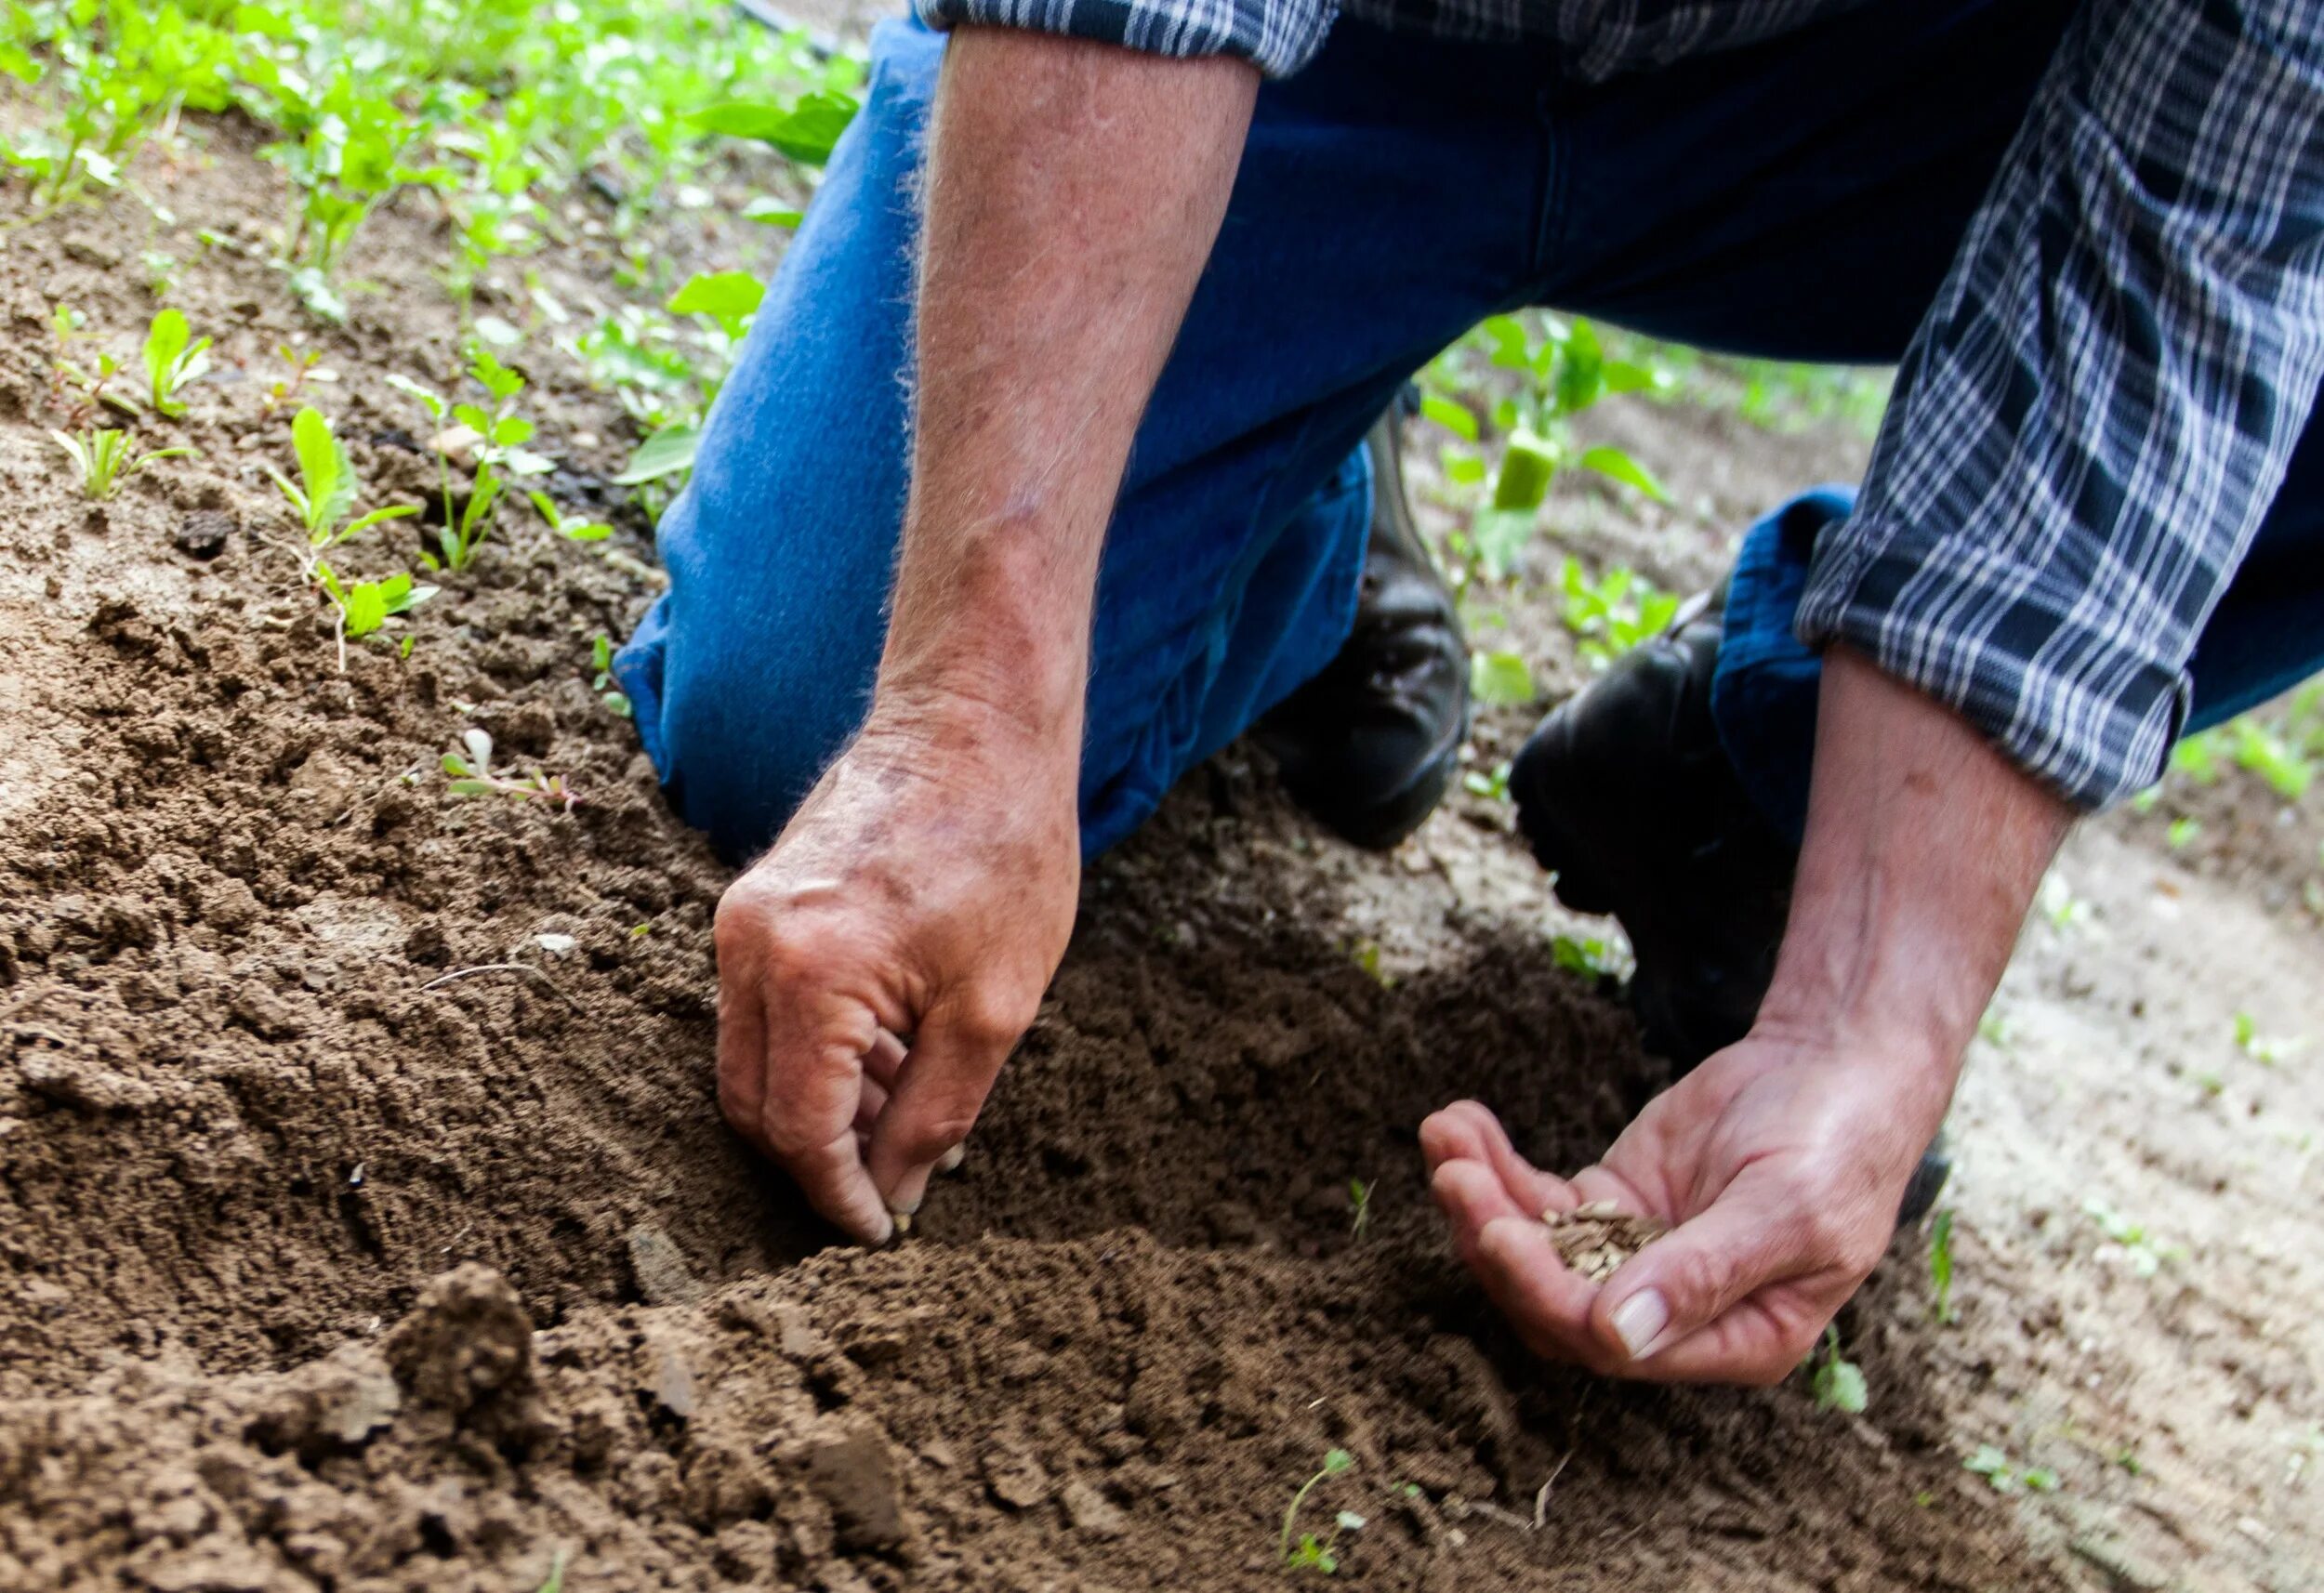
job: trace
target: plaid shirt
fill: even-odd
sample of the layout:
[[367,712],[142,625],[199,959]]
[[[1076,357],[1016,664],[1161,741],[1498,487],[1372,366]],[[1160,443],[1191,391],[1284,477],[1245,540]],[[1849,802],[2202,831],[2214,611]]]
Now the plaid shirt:
[[[1809,645],[1847,641],[1891,673],[1960,711],[2018,763],[2085,807],[2122,798],[2157,779],[2188,707],[2187,660],[2275,494],[2324,374],[2324,0],[2083,0],[1905,359],[1855,513],[1820,538],[1795,625]],[[1573,75],[1594,80],[1774,36],[1861,0],[1345,0],[1352,17],[1443,37],[1552,36]],[[977,21],[1074,34],[1174,56],[1232,54],[1280,76],[1312,59],[1340,9],[1328,0],[916,0],[931,24]]]

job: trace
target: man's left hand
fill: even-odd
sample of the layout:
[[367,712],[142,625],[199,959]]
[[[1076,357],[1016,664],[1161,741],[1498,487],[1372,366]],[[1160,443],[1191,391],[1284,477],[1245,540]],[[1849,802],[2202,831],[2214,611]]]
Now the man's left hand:
[[[1905,1186],[1944,1113],[1952,1071],[1921,1069],[1826,1042],[1754,1035],[1710,1059],[1651,1102],[1597,1164],[1568,1179],[1537,1170],[1519,1156],[1491,1111],[1461,1100],[1429,1117],[1420,1133],[1436,1198],[1451,1223],[1457,1251],[1534,1351],[1609,1375],[1669,1381],[1772,1385],[1795,1369],[1886,1250]],[[1671,1226],[1601,1286],[1565,1267],[1541,1214],[1603,1199]]]

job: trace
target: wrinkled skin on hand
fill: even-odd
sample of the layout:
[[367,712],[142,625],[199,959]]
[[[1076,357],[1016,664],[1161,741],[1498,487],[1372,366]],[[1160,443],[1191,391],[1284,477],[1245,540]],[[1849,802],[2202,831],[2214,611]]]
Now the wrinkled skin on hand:
[[[1429,1117],[1420,1134],[1435,1196],[1450,1224],[1457,1252],[1535,1352],[1608,1375],[1656,1380],[1773,1385],[1802,1363],[1829,1323],[1885,1253],[1904,1188],[1944,1112],[1945,1098],[1924,1084],[1901,1087],[1897,1074],[1852,1047],[1755,1034],[1706,1061],[1652,1101],[1597,1164],[1566,1179],[1534,1168],[1518,1155],[1494,1113],[1475,1101],[1459,1101]],[[1602,1284],[1591,1284],[1561,1262],[1539,1214],[1602,1199],[1672,1226]]]
[[773,847],[728,889],[718,909],[715,936],[720,977],[719,1096],[723,1112],[738,1132],[787,1170],[820,1214],[865,1243],[883,1243],[894,1230],[891,1213],[917,1210],[933,1166],[964,1142],[1005,1060],[1032,1020],[1071,935],[1080,877],[1074,775],[1049,770],[1042,752],[999,718],[942,720],[877,716],[812,790]]

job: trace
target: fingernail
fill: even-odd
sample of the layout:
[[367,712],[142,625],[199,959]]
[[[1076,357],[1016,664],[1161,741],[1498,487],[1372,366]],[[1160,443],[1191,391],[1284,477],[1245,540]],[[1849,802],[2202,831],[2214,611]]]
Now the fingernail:
[[937,1170],[945,1173],[954,1172],[961,1166],[965,1159],[965,1144],[957,1144],[941,1157],[936,1164]]
[[891,1216],[894,1231],[899,1235],[908,1235],[912,1229],[913,1214],[908,1211],[895,1211]]
[[1663,1332],[1670,1319],[1668,1305],[1658,1290],[1646,1287],[1613,1309],[1611,1323],[1631,1360],[1639,1360]]

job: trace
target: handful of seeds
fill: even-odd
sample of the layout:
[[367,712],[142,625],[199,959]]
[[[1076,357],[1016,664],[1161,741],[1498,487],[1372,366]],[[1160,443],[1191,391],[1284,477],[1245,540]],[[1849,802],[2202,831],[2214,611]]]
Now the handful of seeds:
[[1545,1210],[1541,1218],[1550,1231],[1553,1245],[1567,1267],[1594,1283],[1603,1283],[1647,1244],[1668,1231],[1668,1225],[1654,1218],[1620,1213],[1610,1199],[1584,1204],[1567,1214]]

